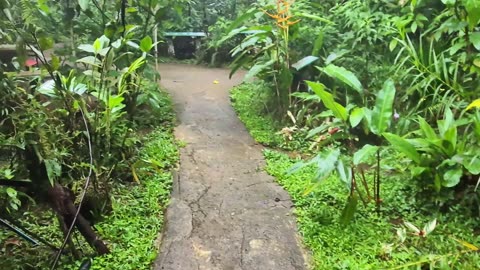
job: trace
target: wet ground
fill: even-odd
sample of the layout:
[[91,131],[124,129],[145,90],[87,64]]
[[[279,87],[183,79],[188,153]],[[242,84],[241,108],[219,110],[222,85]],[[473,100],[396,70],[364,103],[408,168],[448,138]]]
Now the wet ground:
[[241,74],[228,79],[228,70],[207,68],[180,64],[160,64],[162,84],[173,96],[178,116],[179,124],[176,130],[176,137],[187,144],[181,151],[180,169],[175,177],[171,203],[167,211],[160,254],[156,260],[154,269],[177,270],[274,270],[306,269],[305,256],[298,237],[291,201],[287,193],[279,186],[262,169],[264,162],[260,146],[256,145],[243,125],[238,119],[230,104],[228,90],[242,81]]

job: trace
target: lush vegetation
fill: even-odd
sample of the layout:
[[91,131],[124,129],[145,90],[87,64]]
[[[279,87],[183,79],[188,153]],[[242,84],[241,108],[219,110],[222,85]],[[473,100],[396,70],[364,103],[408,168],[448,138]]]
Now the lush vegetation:
[[[260,2],[231,23],[226,36],[218,42],[218,46],[232,37],[241,37],[242,42],[233,49],[232,73],[243,68],[248,69],[247,80],[256,77],[264,81],[264,87],[246,84],[232,91],[234,106],[247,127],[259,142],[289,150],[288,155],[266,150],[267,168],[291,194],[296,204],[299,223],[307,245],[313,250],[317,269],[369,269],[388,268],[477,269],[479,197],[477,188],[480,171],[479,140],[480,121],[478,91],[480,44],[477,39],[480,29],[480,6],[478,1],[357,1],[293,1],[279,0]],[[278,142],[278,134],[283,136],[283,142]]]
[[[174,1],[18,1],[1,0],[0,5],[0,40],[2,45],[0,55],[0,221],[21,230],[15,235],[2,229],[0,235],[2,243],[0,268],[9,269],[54,269],[59,266],[63,269],[77,269],[82,261],[86,269],[134,269],[149,269],[157,251],[155,240],[162,225],[162,214],[168,200],[171,182],[170,170],[175,166],[178,156],[176,144],[172,136],[173,114],[170,98],[159,89],[154,53],[157,34],[162,33],[160,21],[167,25],[184,9],[186,2]],[[103,255],[90,261],[95,255]]]
[[[113,186],[111,191],[112,207],[111,213],[95,224],[95,228],[111,248],[110,254],[98,257],[93,257],[94,253],[90,250],[85,242],[81,242],[80,248],[86,257],[73,263],[67,256],[62,262],[61,269],[78,269],[81,263],[91,261],[91,269],[149,269],[158,252],[158,237],[163,224],[163,214],[170,195],[172,177],[169,169],[176,164],[178,156],[177,146],[170,128],[154,130],[144,139],[145,143],[139,154],[141,159],[157,164],[153,166],[145,166],[138,171],[139,184],[135,183],[118,183]],[[51,249],[41,246],[32,247],[25,243],[19,242],[15,234],[1,230],[0,235],[0,241],[5,243],[1,252],[4,259],[0,262],[1,269],[47,269],[50,264]],[[23,211],[19,220],[23,226],[44,239],[49,239],[52,244],[59,246],[62,238],[56,222],[52,222],[56,216],[50,211],[40,211],[39,206],[31,205]]]
[[[268,92],[268,87],[260,87],[256,84],[243,84],[232,91],[234,107],[249,131],[257,141],[274,148],[265,150],[264,154],[267,161],[266,171],[277,178],[278,182],[289,192],[295,205],[295,212],[301,233],[308,248],[312,251],[315,269],[389,269],[397,267],[401,269],[420,266],[431,262],[440,269],[450,269],[447,265],[454,264],[456,269],[469,269],[478,268],[478,253],[462,247],[462,243],[466,245],[465,239],[475,244],[480,240],[480,236],[475,232],[479,224],[462,205],[453,206],[447,214],[424,205],[425,202],[415,197],[415,180],[392,168],[398,156],[395,155],[382,167],[390,172],[382,187],[383,202],[381,215],[376,211],[373,205],[359,207],[354,220],[346,224],[341,220],[348,195],[345,191],[345,185],[339,181],[337,176],[332,175],[323,180],[321,184],[316,180],[317,168],[311,165],[293,174],[291,170],[308,154],[308,145],[303,142],[301,136],[296,135],[290,140],[277,138],[281,134],[271,132],[279,130],[280,122],[265,114],[264,107],[266,96],[257,93]],[[432,221],[434,217],[437,221],[436,230],[426,237],[418,237],[412,230],[403,240],[396,231],[403,232],[405,220],[420,228]],[[291,152],[293,146],[298,147]]]
[[26,238],[50,240],[39,247],[33,247],[2,231],[2,267],[31,269],[63,267],[76,269],[82,262],[94,269],[148,269],[156,250],[153,240],[162,223],[162,210],[168,198],[171,178],[167,171],[176,165],[177,150],[171,133],[172,115],[169,99],[158,90],[155,50],[165,31],[205,31],[209,36],[198,53],[199,60],[214,65],[229,64],[233,73],[247,69],[246,81],[255,80],[255,84],[243,84],[232,92],[232,99],[239,115],[258,142],[283,151],[266,150],[267,169],[290,193],[295,202],[300,229],[307,245],[312,249],[316,269],[402,269],[478,269],[480,197],[478,192],[480,169],[480,2],[476,0],[302,0],[222,1],[164,0],[66,1],[0,0],[0,154],[0,217],[23,229]]

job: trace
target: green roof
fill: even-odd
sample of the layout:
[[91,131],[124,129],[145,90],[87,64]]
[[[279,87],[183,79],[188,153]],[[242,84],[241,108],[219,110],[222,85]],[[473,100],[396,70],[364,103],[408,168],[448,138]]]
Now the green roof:
[[180,36],[197,37],[205,37],[206,35],[206,33],[202,32],[165,32],[164,35],[167,36]]

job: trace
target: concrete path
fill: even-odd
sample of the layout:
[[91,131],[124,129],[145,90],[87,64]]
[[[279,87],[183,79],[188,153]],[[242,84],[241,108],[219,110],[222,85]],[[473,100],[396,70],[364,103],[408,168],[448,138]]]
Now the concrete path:
[[228,90],[243,80],[239,75],[229,80],[227,70],[206,68],[179,64],[161,64],[160,69],[163,85],[173,96],[180,124],[176,129],[177,138],[186,142],[187,146],[181,150],[181,158],[180,169],[174,183],[172,198],[166,217],[166,227],[163,235],[161,251],[155,263],[154,270],[289,270],[306,269],[304,255],[297,234],[295,219],[291,211],[292,204],[287,193],[280,187],[262,169],[264,163],[261,151],[261,147],[257,146],[237,117],[230,105]]

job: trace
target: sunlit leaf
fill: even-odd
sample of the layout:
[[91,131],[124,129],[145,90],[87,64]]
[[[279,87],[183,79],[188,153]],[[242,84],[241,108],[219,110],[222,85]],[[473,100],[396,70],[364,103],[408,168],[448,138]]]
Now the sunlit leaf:
[[462,245],[473,251],[479,251],[479,248],[474,245],[462,240],[457,239],[452,237],[452,239],[456,241]]
[[416,234],[420,233],[420,229],[418,228],[413,224],[409,222],[405,221],[404,220],[404,225],[409,229],[415,233],[418,233]]
[[299,70],[307,66],[312,64],[314,62],[319,59],[318,57],[314,56],[307,56],[292,65],[292,67],[296,69],[297,70]]
[[353,158],[353,163],[354,165],[358,165],[362,163],[367,163],[372,156],[378,151],[379,147],[374,145],[366,144],[360,149],[354,153]]
[[420,155],[413,145],[407,141],[407,140],[395,134],[389,133],[384,133],[383,135],[391,145],[394,148],[400,152],[404,154],[409,158],[416,163],[420,163]]
[[140,42],[140,47],[141,51],[146,52],[144,53],[149,53],[151,50],[153,46],[153,42],[151,37],[149,36],[145,36]]
[[377,93],[375,106],[372,112],[370,125],[371,131],[375,134],[379,135],[387,130],[392,120],[393,112],[393,104],[395,96],[396,91],[393,80],[387,80],[384,84],[383,88]]
[[365,116],[365,113],[364,108],[360,108],[356,107],[351,112],[349,118],[350,124],[353,128],[354,127],[358,126],[362,120]]
[[475,108],[480,108],[480,99],[477,99],[475,100],[471,103],[469,104],[465,110],[467,111],[472,109]]
[[336,117],[344,121],[346,121],[348,116],[347,117],[347,112],[345,107],[334,101],[334,99],[332,95],[326,91],[325,92],[325,87],[323,84],[314,82],[307,81],[307,83],[312,90],[319,96],[325,106],[326,107],[332,111],[335,116]]
[[326,74],[331,77],[339,80],[353,88],[355,90],[359,93],[363,95],[363,88],[360,82],[356,76],[350,71],[342,67],[337,66],[332,64],[330,64],[324,68],[320,69],[322,71]]
[[429,234],[436,228],[437,222],[437,220],[435,219],[429,222],[424,226],[423,230],[427,236]]

